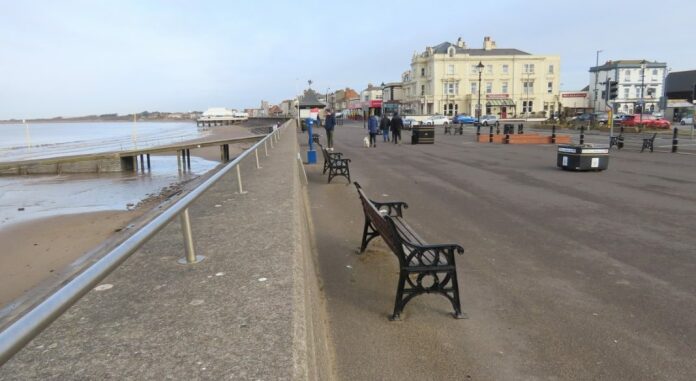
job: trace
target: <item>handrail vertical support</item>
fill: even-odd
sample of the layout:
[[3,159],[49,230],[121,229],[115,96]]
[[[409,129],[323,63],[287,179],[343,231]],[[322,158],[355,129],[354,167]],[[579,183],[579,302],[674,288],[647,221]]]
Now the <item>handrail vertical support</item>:
[[259,169],[261,168],[259,161],[258,150],[258,148],[254,150],[255,154],[256,164],[256,168]]
[[268,156],[267,143],[265,139],[264,141],[264,146],[265,156],[268,157],[269,155]]
[[192,264],[200,262],[205,259],[205,256],[196,255],[193,242],[192,233],[188,208],[185,208],[180,214],[180,222],[182,230],[184,241],[185,252],[186,256],[178,260],[178,264]]
[[247,192],[243,190],[240,168],[239,164],[236,165],[236,166],[237,177],[239,189],[239,193],[242,194],[246,194]]

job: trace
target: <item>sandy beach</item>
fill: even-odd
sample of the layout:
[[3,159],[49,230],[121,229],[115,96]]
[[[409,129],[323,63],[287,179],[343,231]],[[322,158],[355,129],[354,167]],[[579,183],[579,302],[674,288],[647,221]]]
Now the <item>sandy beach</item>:
[[[76,261],[124,228],[156,207],[177,189],[173,188],[140,204],[134,210],[124,211],[109,211],[64,215],[38,219],[11,225],[0,230],[0,240],[2,247],[0,254],[0,309],[11,301],[24,295],[38,285],[50,285],[64,280],[73,270],[69,265]],[[212,127],[209,136],[216,139],[223,138],[235,138],[253,135],[249,128],[239,126]],[[214,161],[220,161],[220,152],[217,146],[191,150],[191,155]],[[235,156],[252,144],[248,143],[230,147],[230,155]]]

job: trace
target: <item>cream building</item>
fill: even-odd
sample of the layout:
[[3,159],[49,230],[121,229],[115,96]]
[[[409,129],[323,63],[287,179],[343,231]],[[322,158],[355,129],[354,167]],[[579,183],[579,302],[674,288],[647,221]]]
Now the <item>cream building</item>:
[[443,114],[447,115],[464,114],[476,115],[476,107],[479,97],[479,75],[478,64],[482,65],[480,85],[480,97],[483,114],[493,114],[501,118],[532,116],[548,116],[558,110],[560,99],[560,56],[550,56],[534,55],[515,49],[497,48],[495,42],[489,37],[485,37],[482,49],[469,49],[460,37],[455,44],[445,42],[433,47],[427,47],[425,52],[413,54],[411,69],[402,75],[403,82],[404,108],[415,114]]

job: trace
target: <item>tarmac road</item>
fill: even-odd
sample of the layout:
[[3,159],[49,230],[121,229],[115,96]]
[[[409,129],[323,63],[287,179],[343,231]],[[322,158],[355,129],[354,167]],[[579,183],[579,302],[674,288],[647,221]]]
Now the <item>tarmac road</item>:
[[341,177],[326,185],[326,176],[321,175],[321,151],[318,165],[307,166],[318,263],[327,303],[339,377],[348,380],[696,380],[696,236],[696,160],[693,156],[613,150],[607,171],[580,173],[562,171],[556,167],[556,146],[523,146],[474,143],[471,136],[444,136],[438,127],[435,145],[410,145],[410,132],[403,131],[407,142],[399,145],[382,143],[380,135],[377,148],[363,148],[363,124],[347,123],[335,132],[336,149],[351,159],[352,176],[374,200],[400,200],[410,203],[404,217],[430,243],[458,242],[467,249],[457,260],[463,311],[470,317],[466,320],[453,320],[448,300],[438,295],[419,295],[406,306],[401,322],[390,322],[398,276],[397,260],[380,239],[374,240],[364,255],[357,255],[364,219],[355,187]]

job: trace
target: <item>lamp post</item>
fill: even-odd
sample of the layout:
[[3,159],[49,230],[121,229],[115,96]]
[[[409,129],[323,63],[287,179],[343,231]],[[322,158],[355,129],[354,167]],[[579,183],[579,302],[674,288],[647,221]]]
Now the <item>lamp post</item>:
[[385,83],[383,82],[381,83],[382,97],[381,110],[380,117],[383,117],[384,115],[385,103]]
[[326,106],[327,108],[332,109],[332,108],[329,102],[329,97],[330,89],[331,88],[327,87],[326,94]]
[[481,106],[481,87],[482,73],[484,66],[481,61],[480,61],[476,68],[477,69],[479,78],[478,79],[478,92],[477,113],[477,122],[480,126]]
[[597,50],[596,53],[596,59],[595,74],[594,95],[594,106],[593,108],[595,113],[597,112],[598,90],[597,85],[598,87],[598,78],[599,72],[597,68],[599,65],[598,66],[599,58],[599,53],[603,52],[603,50]]
[[640,110],[639,121],[639,125],[642,125],[642,116],[644,112],[644,83],[645,75],[646,61],[644,60],[642,61],[641,62],[641,78],[640,99]]

